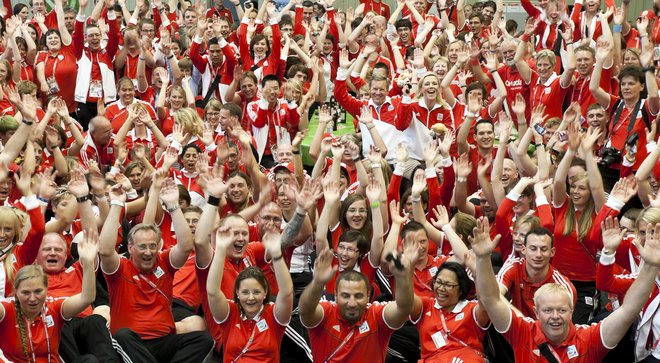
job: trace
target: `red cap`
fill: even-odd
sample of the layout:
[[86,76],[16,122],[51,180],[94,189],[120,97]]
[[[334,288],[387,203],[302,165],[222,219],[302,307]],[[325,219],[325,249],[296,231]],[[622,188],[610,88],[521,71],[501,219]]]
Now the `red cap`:
[[654,20],[656,17],[655,13],[653,11],[649,10],[645,10],[641,12],[639,17],[642,18],[646,18],[649,20]]
[[292,173],[295,173],[295,167],[293,163],[280,163],[273,167],[272,172],[275,173],[279,170],[281,169],[285,169]]

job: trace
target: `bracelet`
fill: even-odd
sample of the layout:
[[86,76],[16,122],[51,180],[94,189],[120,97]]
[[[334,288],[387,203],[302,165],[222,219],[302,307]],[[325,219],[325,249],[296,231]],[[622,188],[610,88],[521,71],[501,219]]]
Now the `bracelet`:
[[377,202],[372,202],[370,205],[371,208],[379,208],[381,204],[379,203],[381,202],[375,201]]
[[374,169],[380,168],[383,166],[379,163],[372,163],[371,166],[372,171]]
[[646,35],[641,35],[638,37],[643,38],[648,37],[648,34],[644,34]]
[[90,198],[90,194],[87,194],[87,195],[80,197],[76,197],[76,201],[79,203],[82,203],[86,201],[90,201],[91,197]]
[[207,200],[207,203],[210,205],[217,207],[219,206],[220,198],[212,196],[209,196]]
[[297,209],[301,207],[297,207],[295,213],[300,216],[303,217],[305,217],[307,215],[307,211],[305,210],[302,211],[302,212]]
[[370,123],[366,125],[368,130],[370,130],[374,128],[376,126],[372,123]]
[[456,182],[466,182],[467,180],[467,178],[465,177],[456,177]]
[[643,67],[642,70],[643,73],[650,72],[654,73],[656,69],[655,68],[654,66],[649,66],[647,67]]
[[447,231],[448,230],[453,229],[453,228],[450,223],[446,223],[448,224],[443,225],[441,228],[442,231],[446,233]]
[[166,207],[167,212],[170,213],[170,214],[178,209],[180,209],[180,205],[178,203],[172,207]]
[[574,44],[574,42],[572,41],[570,42],[565,42],[565,44],[566,46]]
[[622,24],[616,24],[614,25],[613,26],[613,32],[616,33],[621,33],[622,31],[622,26],[623,28]]
[[168,60],[173,58],[174,56],[174,54],[171,55],[167,57]]
[[104,200],[106,199],[106,195],[105,194],[101,194],[97,195],[95,194],[94,196],[96,200]]
[[292,154],[295,155],[299,155],[301,154],[300,151],[301,150],[292,150]]
[[283,257],[283,255],[281,254],[277,257],[272,257],[271,260],[273,262],[281,260]]
[[117,205],[115,206],[119,206],[123,208],[124,208],[125,204],[124,202],[117,200],[111,200],[110,202],[110,206]]
[[475,113],[468,111],[467,111],[465,115],[466,117],[475,118],[476,118],[477,115]]
[[360,161],[362,158],[361,154],[359,154],[355,156],[351,159],[355,162]]
[[38,200],[47,204],[49,203],[49,199],[48,198],[40,197],[42,196],[37,196],[37,198]]
[[535,144],[535,148],[543,147],[545,145],[542,143],[535,143],[534,146]]
[[29,126],[32,126],[34,123],[34,121],[30,121],[26,119],[23,119],[22,122],[23,123]]

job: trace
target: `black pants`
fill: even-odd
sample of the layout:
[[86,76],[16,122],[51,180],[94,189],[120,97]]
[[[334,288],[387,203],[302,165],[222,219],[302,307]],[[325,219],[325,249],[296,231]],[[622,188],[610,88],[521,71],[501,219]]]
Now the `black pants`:
[[[123,361],[113,347],[111,335],[107,327],[107,323],[106,319],[99,315],[93,314],[85,318],[75,318],[65,323],[61,331],[61,339],[59,347],[59,352],[64,361],[68,362],[81,361],[88,362],[98,361],[102,362],[119,363]],[[84,355],[93,355],[93,361],[88,356],[86,359]]]
[[644,360],[639,361],[639,363],[660,363],[660,360],[651,355],[650,355],[643,359]]
[[98,106],[97,103],[78,103],[76,111],[76,116],[78,121],[82,126],[84,130],[88,130],[89,126],[89,121],[97,115]]
[[416,327],[411,323],[407,321],[400,329],[394,331],[390,339],[386,360],[387,363],[402,362],[407,362],[412,363],[417,362],[420,358],[421,353],[420,350],[419,333]]
[[595,285],[595,281],[571,281],[576,288],[577,296],[577,302],[573,313],[572,320],[574,324],[587,324],[595,315],[595,313],[598,309],[600,294]]
[[148,363],[198,363],[203,361],[213,347],[214,342],[208,332],[192,332],[184,334],[172,334],[159,338],[147,340],[142,340],[138,334],[127,328],[122,328],[114,336],[114,337],[131,359],[133,362]]

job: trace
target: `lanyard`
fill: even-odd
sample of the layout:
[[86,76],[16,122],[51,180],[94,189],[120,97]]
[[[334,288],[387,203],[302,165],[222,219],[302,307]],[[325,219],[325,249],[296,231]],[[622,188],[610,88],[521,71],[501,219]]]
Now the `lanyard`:
[[53,58],[55,58],[55,60],[53,64],[52,76],[50,77],[55,77],[56,71],[57,66],[59,62],[59,58],[61,54],[57,53],[59,54]]
[[231,362],[231,363],[235,363],[236,362],[248,351],[254,340],[256,325],[256,324],[254,325],[252,329],[251,335],[248,340],[245,346],[242,350]]
[[[37,361],[33,344],[31,330],[29,321],[25,317],[24,319],[27,326],[28,338],[30,344],[30,348],[32,355],[32,359],[34,363],[38,362]],[[41,314],[42,318],[41,322],[44,328],[46,340],[48,355],[48,362],[51,363],[51,354],[50,341],[48,329],[45,322],[43,318],[43,311]]]
[[324,363],[328,363],[346,344],[352,337],[356,331],[357,327],[352,330],[349,333],[344,339],[341,343],[324,361]]
[[[580,91],[576,100],[574,96],[572,101],[577,102],[580,104],[582,103],[582,98],[586,88],[587,90],[589,85],[590,80],[590,76],[586,76],[584,79],[584,80],[581,87],[580,86]],[[573,94],[575,95],[575,91]]]
[[483,357],[483,353],[476,349],[470,346],[462,340],[454,335],[452,335],[450,330],[447,328],[446,321],[441,307],[440,310],[440,314],[442,326],[444,331],[447,338],[451,338],[459,343],[465,347],[470,349],[480,356]]
[[554,362],[559,363],[561,362],[561,359],[556,351],[546,342],[538,345],[539,350],[541,354],[545,357],[548,362],[553,363],[553,359],[551,358],[554,358]]
[[148,284],[159,293],[167,300],[168,304],[171,304],[170,300],[166,294],[156,285],[153,282],[146,278],[141,274],[139,274],[139,277]]

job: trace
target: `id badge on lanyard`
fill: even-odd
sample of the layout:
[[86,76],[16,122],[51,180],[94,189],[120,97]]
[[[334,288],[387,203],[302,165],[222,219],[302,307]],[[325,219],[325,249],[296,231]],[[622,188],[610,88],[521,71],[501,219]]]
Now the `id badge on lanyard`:
[[60,54],[59,54],[53,65],[53,67],[52,76],[48,77],[46,80],[47,85],[48,85],[50,95],[51,94],[55,94],[59,93],[60,89],[60,88],[56,79],[56,72],[57,66],[60,60],[63,60],[64,56]]

